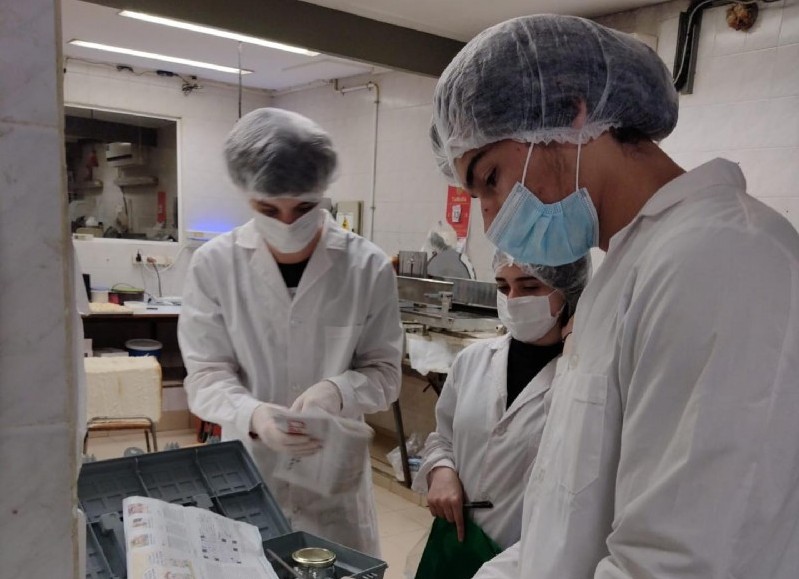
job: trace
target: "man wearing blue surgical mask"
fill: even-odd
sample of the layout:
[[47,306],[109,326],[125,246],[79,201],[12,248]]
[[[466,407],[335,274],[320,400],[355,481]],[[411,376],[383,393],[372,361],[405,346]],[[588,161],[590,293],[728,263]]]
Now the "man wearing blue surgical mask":
[[799,235],[785,219],[746,193],[746,181],[737,165],[718,158],[686,173],[656,144],[676,126],[678,105],[670,74],[655,52],[633,38],[580,18],[546,15],[513,19],[484,31],[467,44],[443,73],[436,88],[431,136],[440,168],[480,200],[489,239],[519,261],[558,265],[597,247],[606,252],[604,261],[583,293],[575,316],[572,349],[559,363],[550,412],[526,491],[521,542],[481,568],[477,578],[570,579],[699,579],[744,578],[795,579],[799,563],[799,425],[795,415],[799,397]]
[[337,226],[319,203],[336,170],[337,158],[329,135],[309,119],[288,111],[265,107],[247,114],[233,127],[224,148],[230,178],[246,197],[254,213],[252,221],[210,241],[195,252],[185,283],[179,327],[180,346],[188,373],[184,384],[193,414],[222,426],[222,439],[240,439],[251,454],[261,474],[294,529],[307,531],[363,552],[380,555],[368,455],[364,453],[364,470],[355,490],[327,496],[277,480],[273,475],[279,453],[301,456],[325,451],[325,441],[280,430],[278,416],[289,409],[300,412],[316,410],[360,420],[364,414],[387,409],[399,394],[402,341],[395,276],[388,258],[374,244]]

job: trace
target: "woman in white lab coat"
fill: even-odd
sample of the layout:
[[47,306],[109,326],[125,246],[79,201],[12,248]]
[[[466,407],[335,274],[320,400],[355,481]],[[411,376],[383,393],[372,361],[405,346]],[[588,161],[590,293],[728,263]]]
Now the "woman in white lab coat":
[[[590,274],[590,259],[585,257],[572,264],[554,267],[515,263],[507,254],[497,253],[493,261],[497,285],[497,308],[500,319],[509,331],[505,336],[473,343],[459,354],[455,360],[436,407],[436,431],[430,434],[424,449],[422,464],[413,484],[416,491],[426,493],[430,513],[456,524],[459,541],[464,539],[464,517],[470,517],[500,548],[505,549],[519,540],[521,533],[523,492],[528,473],[535,459],[546,418],[555,366],[562,350],[561,328],[573,312]],[[464,509],[464,503],[492,503],[492,508]]]
[[307,531],[367,553],[380,554],[368,456],[364,454],[365,470],[356,492],[325,497],[276,480],[273,475],[277,453],[308,454],[323,450],[324,442],[303,435],[283,433],[276,425],[275,416],[286,409],[304,411],[319,408],[333,414],[358,419],[365,414],[387,409],[399,394],[402,338],[393,268],[384,253],[368,241],[340,228],[318,204],[336,166],[336,156],[327,133],[307,118],[279,109],[259,109],[241,118],[227,139],[225,152],[231,179],[250,198],[254,219],[196,249],[185,283],[179,330],[180,347],[188,373],[185,384],[191,411],[202,419],[221,424],[223,440],[240,439],[252,455],[266,483],[294,529]]
[[656,144],[676,127],[679,103],[669,70],[655,53],[635,38],[579,18],[541,14],[507,21],[477,35],[443,72],[434,96],[434,144],[443,168],[480,201],[488,238],[517,259],[539,263],[565,263],[597,246],[608,253],[581,298],[574,323],[572,351],[558,362],[550,412],[526,491],[521,546],[501,554],[478,573],[480,579],[501,576],[529,579],[796,579],[799,568],[799,307],[799,234],[782,216],[747,194],[744,176],[736,164],[717,158],[686,173]]

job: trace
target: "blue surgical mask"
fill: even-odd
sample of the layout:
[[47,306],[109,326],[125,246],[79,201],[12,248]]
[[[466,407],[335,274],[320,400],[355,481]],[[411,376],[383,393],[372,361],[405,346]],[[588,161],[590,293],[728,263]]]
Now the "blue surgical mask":
[[[486,234],[489,240],[498,248],[520,262],[551,266],[557,266],[572,263],[587,254],[591,248],[597,246],[599,226],[597,213],[587,190],[576,185],[576,190],[560,202],[549,204],[542,203],[524,184],[533,146],[531,145],[525,165],[522,180],[515,185]],[[580,146],[578,146],[578,172],[576,181],[579,182],[579,170]]]

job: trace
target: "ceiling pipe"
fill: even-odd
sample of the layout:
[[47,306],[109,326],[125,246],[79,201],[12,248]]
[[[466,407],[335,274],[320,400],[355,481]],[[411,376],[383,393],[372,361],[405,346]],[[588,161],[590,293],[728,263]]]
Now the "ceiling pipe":
[[377,168],[378,140],[379,116],[380,94],[380,87],[376,82],[370,81],[364,84],[347,87],[340,87],[337,78],[333,84],[333,89],[340,94],[344,95],[353,92],[363,90],[375,91],[374,110],[374,120],[373,127],[374,129],[371,180],[371,189],[369,210],[370,212],[369,240],[374,242],[374,229],[376,206],[376,190]]

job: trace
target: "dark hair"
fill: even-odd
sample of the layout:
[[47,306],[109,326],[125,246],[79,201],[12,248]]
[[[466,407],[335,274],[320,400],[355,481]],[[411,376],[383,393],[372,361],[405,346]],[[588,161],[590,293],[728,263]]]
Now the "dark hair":
[[630,144],[635,145],[647,141],[651,141],[650,137],[645,134],[644,132],[639,129],[630,127],[613,127],[609,130],[611,135],[619,144]]

